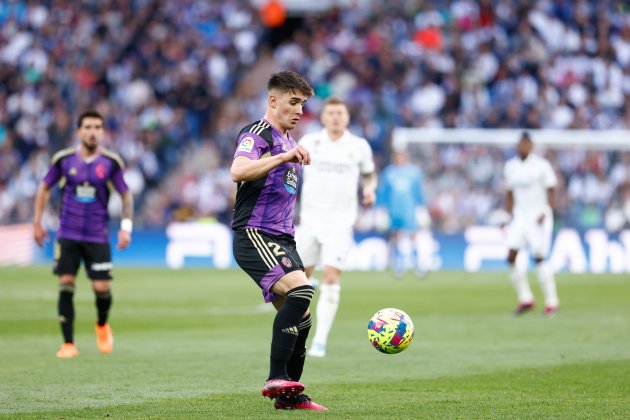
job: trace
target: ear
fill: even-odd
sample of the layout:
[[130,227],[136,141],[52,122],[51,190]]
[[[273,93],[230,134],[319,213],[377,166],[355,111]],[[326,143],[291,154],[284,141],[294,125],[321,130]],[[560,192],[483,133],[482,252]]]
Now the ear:
[[272,94],[271,93],[268,97],[268,106],[271,108],[275,109],[277,106],[277,99],[276,95]]

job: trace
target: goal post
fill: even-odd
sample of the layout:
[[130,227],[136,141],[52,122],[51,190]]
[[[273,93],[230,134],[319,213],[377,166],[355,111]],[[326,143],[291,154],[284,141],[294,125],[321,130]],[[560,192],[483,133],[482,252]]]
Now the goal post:
[[562,149],[579,147],[585,149],[616,151],[630,151],[630,130],[623,129],[605,130],[565,129],[509,129],[451,128],[412,128],[398,127],[393,130],[392,139],[392,147],[396,150],[405,150],[409,144],[425,144],[429,143],[438,144],[478,144],[493,145],[505,147],[515,145],[523,131],[527,131],[536,145]]

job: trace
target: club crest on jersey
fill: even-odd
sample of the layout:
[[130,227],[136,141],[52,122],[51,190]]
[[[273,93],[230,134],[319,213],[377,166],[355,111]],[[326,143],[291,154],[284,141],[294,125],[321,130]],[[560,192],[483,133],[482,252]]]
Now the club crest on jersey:
[[254,144],[254,139],[251,137],[246,137],[241,140],[237,149],[237,152],[245,152],[249,153],[252,151]]
[[77,169],[75,167],[71,167],[68,172],[70,176],[76,176],[77,174]]
[[98,165],[97,167],[96,165],[95,172],[96,174],[99,179],[104,179],[106,174],[105,171],[105,169],[103,165]]
[[292,267],[292,263],[290,259],[286,257],[282,257],[281,261],[284,266],[288,268],[290,268]]
[[293,166],[285,172],[283,177],[284,185],[285,189],[292,195],[296,194],[298,185],[298,175],[296,170]]

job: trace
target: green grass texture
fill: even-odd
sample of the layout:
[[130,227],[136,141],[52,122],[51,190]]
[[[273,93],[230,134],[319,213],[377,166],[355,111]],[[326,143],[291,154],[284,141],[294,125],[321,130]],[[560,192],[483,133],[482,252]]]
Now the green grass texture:
[[[398,280],[387,272],[349,272],[342,275],[341,303],[329,340],[326,358],[307,358],[303,379],[308,396],[329,408],[329,412],[275,411],[272,402],[259,394],[267,375],[273,310],[271,304],[264,305],[258,287],[241,271],[117,268],[112,286],[114,300],[110,320],[116,341],[113,354],[98,354],[94,333],[95,309],[93,292],[82,271],[77,278],[75,335],[80,357],[60,361],[54,356],[62,341],[56,314],[58,284],[49,267],[0,268],[0,417],[50,419],[98,418],[193,419],[339,418],[344,419],[592,418],[615,419],[630,418],[630,278],[626,275],[557,275],[561,309],[556,317],[548,319],[542,315],[543,301],[534,273],[529,276],[538,303],[534,311],[514,318],[515,296],[505,273],[434,272],[422,280],[410,275]],[[392,306],[407,311],[416,326],[414,341],[408,349],[397,355],[383,355],[371,347],[366,333],[367,322],[378,309]]]

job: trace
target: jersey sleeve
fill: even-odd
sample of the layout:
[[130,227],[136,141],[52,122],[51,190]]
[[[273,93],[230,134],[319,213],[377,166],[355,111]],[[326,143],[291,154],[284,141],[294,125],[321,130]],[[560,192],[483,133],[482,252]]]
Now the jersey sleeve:
[[545,188],[552,188],[556,186],[557,184],[557,178],[552,166],[551,165],[548,160],[544,160],[543,163],[544,172],[543,184]]
[[62,176],[62,172],[60,162],[59,160],[51,164],[51,165],[43,179],[43,181],[49,188],[53,186],[60,180]]
[[124,179],[124,169],[117,165],[112,175],[111,179],[114,186],[119,193],[124,193],[129,190],[129,188]]
[[374,172],[375,168],[375,164],[374,163],[372,150],[369,144],[365,139],[361,139],[361,149],[362,149],[360,165],[360,170],[361,174],[368,174]]
[[235,153],[234,158],[238,156],[245,156],[253,160],[258,160],[266,153],[270,151],[269,145],[267,141],[257,134],[246,132],[239,136]]

